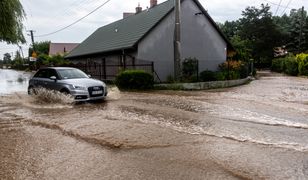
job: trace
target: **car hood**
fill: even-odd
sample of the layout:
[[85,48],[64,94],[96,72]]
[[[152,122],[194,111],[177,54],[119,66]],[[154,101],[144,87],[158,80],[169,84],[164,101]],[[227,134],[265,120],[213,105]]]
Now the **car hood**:
[[94,79],[90,78],[81,78],[77,79],[69,79],[61,80],[63,83],[77,86],[89,87],[94,86],[104,86],[104,87],[106,86],[105,83],[99,80]]

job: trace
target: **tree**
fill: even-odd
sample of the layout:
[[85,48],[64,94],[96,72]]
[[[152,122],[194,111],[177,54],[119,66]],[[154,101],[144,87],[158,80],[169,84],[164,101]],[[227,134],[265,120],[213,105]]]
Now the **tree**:
[[240,36],[236,35],[234,35],[230,40],[233,46],[236,49],[237,53],[231,58],[235,60],[240,60],[246,62],[248,62],[251,57],[251,53],[252,51],[250,42],[247,40],[242,40]]
[[280,17],[278,16],[273,17],[273,21],[275,25],[276,24],[277,27],[279,32],[280,32],[282,37],[281,41],[282,45],[287,45],[291,40],[290,27],[291,29],[291,18],[286,14],[284,14],[284,15]]
[[25,13],[21,4],[18,0],[1,0],[0,3],[0,42],[3,41],[14,44],[22,43],[26,42],[22,32],[23,28],[22,20],[24,19],[25,15]]
[[280,32],[276,24],[274,24],[270,10],[270,6],[262,4],[260,9],[253,7],[248,7],[242,12],[242,16],[243,16],[240,20],[240,28],[239,33],[240,37],[244,40],[248,40],[251,45],[252,52],[252,56],[256,63],[260,66],[269,66],[273,57],[273,48],[281,45],[281,41],[282,37]]
[[5,53],[3,59],[3,64],[10,64],[11,62],[11,54],[9,53]]
[[306,21],[307,17],[307,12],[301,9],[295,10],[297,9],[292,9],[290,13],[290,17],[291,21],[290,24],[291,24],[289,32],[290,32],[290,40],[287,47],[288,47],[289,51],[296,53],[300,53],[308,49],[306,41],[308,41],[308,39],[306,35],[308,33]]
[[218,23],[220,24],[218,24],[220,28],[224,34],[227,38],[231,39],[233,36],[238,35],[239,31],[239,21],[227,21],[223,24]]
[[[49,41],[43,41],[41,42],[35,42],[34,44],[37,55],[41,55],[43,54],[48,55],[49,53],[49,46],[51,42]],[[29,55],[30,57],[33,51],[33,48],[30,48],[29,51]]]

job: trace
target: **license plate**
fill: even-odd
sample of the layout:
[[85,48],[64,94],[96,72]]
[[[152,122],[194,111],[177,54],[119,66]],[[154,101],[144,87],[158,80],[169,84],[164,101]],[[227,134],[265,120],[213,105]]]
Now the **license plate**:
[[103,91],[101,90],[99,91],[92,91],[92,95],[104,94],[103,93]]

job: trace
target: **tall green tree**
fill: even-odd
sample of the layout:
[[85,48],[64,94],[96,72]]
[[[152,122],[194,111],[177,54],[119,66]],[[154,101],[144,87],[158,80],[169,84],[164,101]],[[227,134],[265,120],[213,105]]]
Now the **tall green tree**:
[[279,32],[280,32],[282,37],[281,42],[282,43],[281,46],[283,45],[287,45],[291,40],[291,35],[290,31],[291,25],[291,17],[286,14],[285,14],[281,16],[275,16],[274,15],[273,20],[277,27]]
[[4,56],[3,59],[3,64],[10,64],[12,60],[11,58],[12,58],[10,53],[6,53],[2,56]]
[[242,39],[248,41],[251,46],[252,52],[252,56],[255,61],[259,66],[263,66],[270,65],[273,57],[273,48],[281,45],[281,41],[282,37],[280,32],[277,26],[272,19],[272,15],[270,11],[270,6],[262,4],[260,8],[253,7],[247,7],[242,13],[243,17],[239,20],[240,22],[240,30],[239,34]]
[[[49,53],[49,47],[51,42],[49,41],[42,41],[40,42],[35,42],[34,44],[37,55],[48,55]],[[29,52],[30,57],[33,51],[33,48],[31,48],[30,47]]]
[[290,17],[291,21],[290,25],[290,40],[288,44],[288,49],[292,52],[296,53],[300,53],[306,50],[307,50],[307,45],[306,41],[308,41],[306,34],[308,33],[307,25],[306,22],[307,16],[307,12],[301,9],[295,10],[297,9],[292,9],[290,13]]
[[0,3],[0,42],[3,41],[14,44],[22,43],[26,43],[23,33],[22,34],[23,26],[22,21],[25,17],[25,13],[21,4],[19,0],[1,0]]
[[226,37],[230,39],[234,36],[239,34],[239,25],[240,27],[239,21],[227,21],[223,24],[219,24],[219,26],[222,31]]
[[230,40],[233,46],[236,50],[237,52],[232,58],[235,60],[239,60],[247,62],[252,58],[251,56],[252,48],[251,44],[248,40],[244,40],[238,35],[234,35],[234,36],[230,38]]

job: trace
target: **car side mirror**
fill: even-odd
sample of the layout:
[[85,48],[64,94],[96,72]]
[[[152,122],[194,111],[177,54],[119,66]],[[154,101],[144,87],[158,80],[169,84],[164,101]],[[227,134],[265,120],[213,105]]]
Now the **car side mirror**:
[[88,74],[88,77],[91,78],[91,76],[92,75]]
[[54,76],[51,76],[50,79],[56,81],[58,79]]

